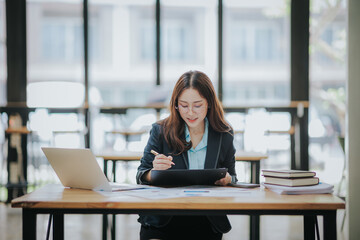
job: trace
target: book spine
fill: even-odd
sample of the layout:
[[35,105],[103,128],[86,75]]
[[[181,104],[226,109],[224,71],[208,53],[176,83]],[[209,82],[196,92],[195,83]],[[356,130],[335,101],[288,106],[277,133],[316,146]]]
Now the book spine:
[[318,183],[309,184],[301,185],[293,185],[279,184],[269,183],[265,182],[266,184],[271,185],[279,186],[294,187],[302,187],[311,186],[318,185]]
[[267,177],[273,178],[284,179],[303,179],[310,178],[314,178],[314,176],[304,176],[300,177],[292,176],[288,176],[284,177],[280,176],[264,175],[262,175],[266,178]]

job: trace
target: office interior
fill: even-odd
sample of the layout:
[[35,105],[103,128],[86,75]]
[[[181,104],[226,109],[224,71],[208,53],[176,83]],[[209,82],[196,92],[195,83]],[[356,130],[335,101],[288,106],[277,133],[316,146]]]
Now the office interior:
[[[226,114],[235,132],[236,151],[255,152],[267,155],[267,159],[261,161],[261,169],[295,169],[316,171],[320,180],[335,185],[334,194],[346,200],[346,209],[338,214],[338,239],[356,239],[360,234],[357,223],[360,219],[358,203],[360,192],[356,187],[360,165],[358,161],[360,133],[357,126],[360,119],[358,103],[360,50],[356,47],[360,41],[359,18],[360,3],[355,0],[258,0],[254,1],[232,0],[132,0],[0,0],[0,145],[0,225],[1,239],[21,239],[21,211],[9,207],[10,200],[50,183],[60,183],[40,148],[44,146],[87,148],[100,155],[106,152],[142,151],[147,141],[151,124],[168,115],[167,105],[175,82],[184,71],[199,70],[205,72],[213,82]],[[301,217],[262,216],[261,221],[261,239],[302,239]],[[101,239],[101,217],[75,215],[66,227],[66,239]],[[140,226],[135,215],[117,217],[117,239],[137,239]],[[118,163],[116,181],[134,183],[138,162]],[[241,226],[224,235],[224,239],[246,239],[248,228],[247,216],[231,216],[230,220]],[[239,181],[249,181],[250,174],[247,163],[236,163]],[[44,215],[38,219],[40,232],[45,234],[48,218]],[[20,154],[22,167],[20,178],[14,178],[14,163],[19,163]],[[15,135],[9,129],[21,129]],[[103,160],[98,158],[99,165],[103,167]]]

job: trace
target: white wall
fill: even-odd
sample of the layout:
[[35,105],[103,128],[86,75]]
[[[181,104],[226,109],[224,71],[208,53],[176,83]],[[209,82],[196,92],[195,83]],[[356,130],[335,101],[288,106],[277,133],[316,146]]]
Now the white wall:
[[360,221],[360,49],[359,45],[360,41],[360,0],[348,0],[348,7],[349,11],[348,20],[348,81],[347,90],[348,102],[347,121],[346,152],[348,171],[348,181],[347,214],[347,218],[349,225],[349,239],[352,240],[359,239],[360,235],[360,229],[359,225]]

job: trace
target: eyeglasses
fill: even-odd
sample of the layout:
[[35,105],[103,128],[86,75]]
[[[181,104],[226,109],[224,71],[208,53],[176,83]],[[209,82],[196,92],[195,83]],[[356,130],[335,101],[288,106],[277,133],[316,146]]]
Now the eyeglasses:
[[[203,105],[195,105],[191,107],[192,112],[196,113],[200,113],[203,112],[206,107],[205,104],[201,104]],[[174,107],[180,111],[180,112],[184,113],[188,113],[190,110],[190,106],[186,105],[182,105],[180,104],[176,107]]]

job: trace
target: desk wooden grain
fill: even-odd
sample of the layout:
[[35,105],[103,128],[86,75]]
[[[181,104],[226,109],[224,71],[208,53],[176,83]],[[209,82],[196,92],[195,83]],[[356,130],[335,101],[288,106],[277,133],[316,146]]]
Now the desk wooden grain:
[[[142,158],[143,154],[142,152],[128,151],[123,151],[121,152],[108,152],[96,154],[96,157],[103,158],[104,160],[125,161],[132,161],[139,160]],[[235,160],[238,161],[260,161],[260,160],[268,158],[266,154],[254,152],[237,152],[235,156]]]
[[[344,202],[340,199],[330,194],[300,195],[278,195],[270,191],[262,189],[254,189],[250,190],[241,197],[190,197],[166,199],[149,199],[133,196],[127,196],[125,192],[119,192],[105,195],[95,191],[63,188],[61,185],[48,185],[29,194],[13,200],[12,207],[19,208],[23,208],[23,239],[36,239],[36,218],[37,214],[53,214],[54,224],[53,239],[64,239],[64,214],[135,214],[186,215],[213,215],[236,214],[244,214],[259,218],[260,215],[304,215],[304,238],[313,240],[315,237],[315,220],[317,215],[323,215],[324,235],[325,239],[330,240],[336,239],[336,210],[345,208]],[[259,226],[254,226],[250,224],[250,239],[259,239]]]
[[15,199],[11,202],[13,208],[60,208],[65,209],[80,208],[87,209],[91,208],[96,209],[156,209],[161,210],[172,209],[177,210],[186,209],[199,210],[197,209],[210,210],[247,210],[245,209],[258,210],[328,210],[345,209],[345,204],[341,199],[331,194],[297,195],[279,195],[266,189],[259,188],[250,190],[244,196],[238,197],[190,197],[166,199],[149,199],[126,195],[126,192],[118,192],[112,196],[106,196],[96,191],[65,188],[60,185],[48,185],[31,193]]

